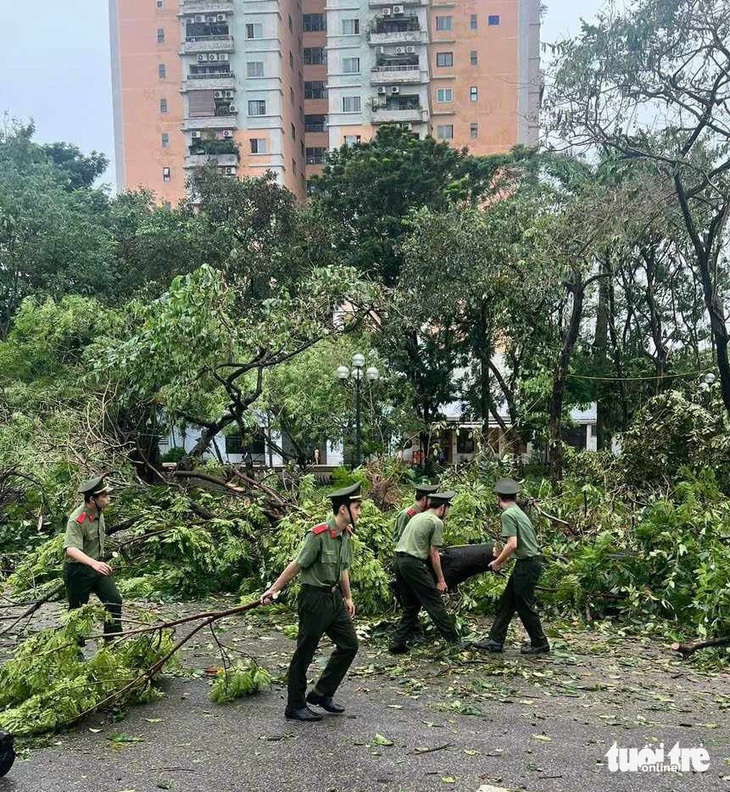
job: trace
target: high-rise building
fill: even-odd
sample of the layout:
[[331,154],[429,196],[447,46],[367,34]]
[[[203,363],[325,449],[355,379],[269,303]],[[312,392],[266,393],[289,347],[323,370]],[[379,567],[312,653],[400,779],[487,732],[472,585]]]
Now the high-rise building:
[[301,198],[305,195],[307,178],[321,170],[329,149],[368,140],[382,123],[399,123],[422,137],[429,134],[456,147],[467,146],[475,155],[502,152],[519,143],[536,143],[540,81],[539,58],[539,0],[309,0],[110,0],[110,12],[117,180],[119,189],[149,188],[170,204],[184,197],[186,179],[194,166],[213,161],[228,176],[257,175],[271,169],[279,181]]

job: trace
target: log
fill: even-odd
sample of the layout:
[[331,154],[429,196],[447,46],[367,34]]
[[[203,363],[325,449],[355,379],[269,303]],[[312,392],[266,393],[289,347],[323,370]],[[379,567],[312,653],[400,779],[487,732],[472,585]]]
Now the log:
[[720,638],[705,640],[698,640],[682,643],[676,642],[671,645],[671,649],[681,654],[685,657],[689,657],[697,651],[703,649],[724,646],[730,646],[730,636],[720,637]]

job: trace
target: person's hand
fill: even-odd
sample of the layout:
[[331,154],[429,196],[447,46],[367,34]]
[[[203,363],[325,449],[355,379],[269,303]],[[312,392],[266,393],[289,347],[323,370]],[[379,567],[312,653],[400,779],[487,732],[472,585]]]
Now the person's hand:
[[271,604],[278,594],[278,590],[271,587],[260,597],[260,604],[265,605]]
[[107,576],[112,575],[112,569],[107,563],[99,561],[95,561],[92,567],[96,572],[102,575]]
[[356,609],[352,598],[344,598],[344,603],[346,611],[350,619],[354,620]]
[[490,561],[489,568],[492,572],[497,573],[501,570],[502,566],[498,563],[496,559],[495,560],[491,562]]
[[501,553],[501,551],[500,547],[498,543],[493,544],[493,556],[494,558],[498,558]]
[[441,580],[437,582],[437,588],[438,592],[442,595],[446,594],[448,590],[448,586],[443,578]]

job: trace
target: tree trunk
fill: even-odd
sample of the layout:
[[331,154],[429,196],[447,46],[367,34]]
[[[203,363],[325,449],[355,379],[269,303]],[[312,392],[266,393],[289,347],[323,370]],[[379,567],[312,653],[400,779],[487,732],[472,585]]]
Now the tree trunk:
[[[610,292],[612,285],[610,277],[599,280],[599,285],[596,324],[593,345],[594,355],[599,371],[603,371],[607,360],[609,329],[609,314]],[[596,421],[597,441],[598,450],[605,448],[610,440],[606,426],[607,424],[606,415],[608,408],[607,401],[609,385],[599,382],[596,387],[596,395],[597,417]],[[606,253],[606,258],[601,260],[601,274],[610,276],[610,254]]]

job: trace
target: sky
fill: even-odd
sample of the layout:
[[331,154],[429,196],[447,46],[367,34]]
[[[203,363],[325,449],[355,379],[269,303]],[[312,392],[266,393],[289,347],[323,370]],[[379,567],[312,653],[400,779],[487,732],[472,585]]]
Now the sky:
[[[43,142],[63,141],[76,144],[84,153],[94,150],[104,152],[112,163],[102,178],[103,183],[114,183],[113,156],[113,134],[108,14],[108,0],[38,0],[29,12],[18,0],[0,0],[1,19],[0,38],[0,114],[25,121],[32,118],[36,125],[36,141]],[[543,0],[545,8],[541,40],[549,42],[575,34],[579,30],[580,18],[590,19],[606,0]]]

